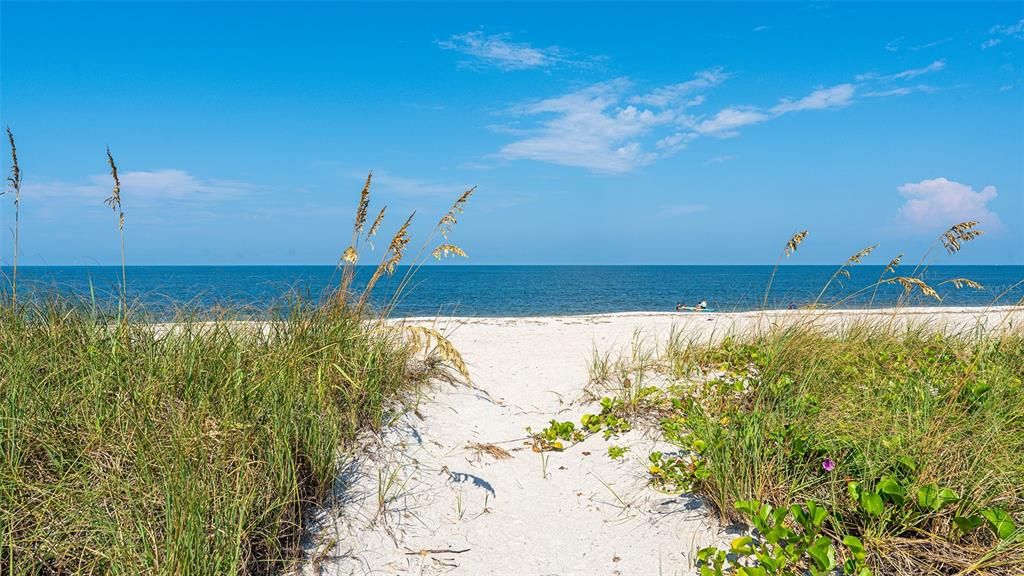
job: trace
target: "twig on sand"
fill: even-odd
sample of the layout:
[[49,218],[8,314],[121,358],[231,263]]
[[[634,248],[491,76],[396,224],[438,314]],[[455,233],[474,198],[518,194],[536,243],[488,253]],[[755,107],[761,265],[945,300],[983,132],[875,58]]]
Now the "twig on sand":
[[426,556],[434,554],[459,554],[464,553],[470,551],[470,549],[454,550],[456,549],[422,549],[415,552],[406,552],[405,555],[413,555]]

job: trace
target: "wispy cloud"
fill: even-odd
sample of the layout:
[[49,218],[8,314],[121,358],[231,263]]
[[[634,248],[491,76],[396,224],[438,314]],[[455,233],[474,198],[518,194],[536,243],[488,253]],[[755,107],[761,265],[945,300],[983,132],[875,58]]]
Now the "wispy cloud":
[[885,46],[886,51],[897,52],[901,50],[918,51],[927,49],[947,43],[953,40],[953,37],[948,37],[918,45],[911,46],[904,48],[903,43],[905,37],[900,37],[889,42]]
[[795,101],[785,99],[770,109],[775,115],[791,112],[809,110],[819,110],[831,108],[845,107],[852,103],[855,91],[855,85],[848,83],[843,83],[832,87],[817,89],[807,96]]
[[892,79],[911,79],[929,73],[943,70],[946,66],[945,60],[937,60],[926,66],[919,68],[906,70],[898,73],[891,76]]
[[1024,17],[1016,23],[1004,26],[1002,25],[996,25],[989,31],[993,34],[1000,34],[1006,36],[1010,36],[1019,39],[1024,39]]
[[913,68],[892,74],[880,74],[876,72],[867,72],[863,74],[858,74],[856,78],[857,82],[875,81],[884,82],[890,82],[896,80],[908,80],[934,72],[939,72],[946,69],[946,60],[940,59],[934,61],[930,65],[919,68]]
[[441,48],[458,52],[472,58],[462,62],[463,65],[491,67],[507,71],[537,68],[548,68],[561,64],[578,64],[583,63],[569,59],[558,46],[538,48],[526,43],[512,41],[509,34],[486,35],[479,30],[466,33],[453,35],[448,40],[436,41]]
[[1017,23],[1008,25],[998,25],[994,26],[990,29],[989,33],[996,36],[987,40],[980,45],[983,50],[994,47],[1002,43],[1005,38],[1019,39],[1024,39],[1024,19],[1020,19]]
[[772,115],[751,107],[730,107],[721,110],[709,118],[691,125],[694,132],[703,135],[710,135],[723,138],[738,136],[737,128],[761,123],[772,118]]
[[863,93],[863,97],[875,98],[879,98],[897,96],[903,96],[915,93],[915,92],[930,93],[938,91],[938,88],[924,84],[920,84],[913,86],[904,86],[888,89],[868,91]]
[[622,78],[601,83],[559,97],[547,99],[518,108],[513,112],[520,116],[552,115],[527,137],[503,147],[498,155],[507,159],[529,159],[570,166],[582,167],[602,172],[621,173],[652,162],[657,155],[644,150],[639,138],[648,133],[656,126],[672,122],[672,112],[659,112],[630,105],[623,107],[620,104],[631,85],[627,79]]
[[819,87],[800,98],[780,98],[774,105],[762,106],[733,104],[710,113],[690,112],[704,103],[704,93],[722,84],[732,76],[720,67],[698,72],[693,79],[633,94],[633,84],[625,78],[595,84],[573,92],[512,109],[516,122],[492,127],[495,131],[515,136],[517,140],[503,147],[495,156],[510,160],[526,159],[611,173],[624,173],[680,151],[700,137],[730,138],[738,136],[742,128],[758,125],[789,114],[845,108],[854,104],[860,98],[882,98],[934,91],[933,87],[923,84],[913,86],[899,85],[910,79],[946,68],[945,60],[937,60],[928,65],[883,76],[875,73],[858,76],[857,81]]
[[988,203],[997,197],[997,189],[993,186],[987,186],[977,192],[967,185],[940,177],[899,186],[898,191],[906,200],[899,212],[899,219],[913,231],[930,232],[966,220],[979,220],[991,229],[1001,226],[1000,218],[988,208]]
[[[685,97],[694,93],[716,87],[732,77],[720,67],[709,70],[701,71],[696,74],[693,80],[657,88],[649,93],[630,98],[630,103],[658,107],[665,107],[678,102]],[[703,98],[698,96],[687,101],[688,106],[698,105],[703,102]]]
[[[256,189],[253,185],[237,181],[199,178],[181,169],[163,169],[152,171],[120,171],[122,193],[126,206],[136,205],[153,206],[171,202],[182,203],[203,203],[240,197]],[[45,199],[57,199],[68,201],[100,202],[109,195],[112,182],[108,173],[88,176],[84,182],[72,183],[61,181],[37,182],[25,183],[26,194]]]
[[919,68],[908,69],[897,73],[886,75],[882,75],[875,72],[870,72],[861,74],[856,77],[857,82],[870,81],[889,81],[908,80],[930,73],[944,70],[946,66],[946,61],[941,59]]

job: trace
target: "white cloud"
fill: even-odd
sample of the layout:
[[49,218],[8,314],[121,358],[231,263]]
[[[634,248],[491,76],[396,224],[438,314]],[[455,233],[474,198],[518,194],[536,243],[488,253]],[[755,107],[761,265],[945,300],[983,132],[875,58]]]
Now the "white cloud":
[[939,90],[932,86],[924,84],[919,84],[914,86],[904,86],[896,88],[866,92],[862,96],[876,98],[882,97],[903,96],[918,92],[930,93]]
[[871,72],[860,74],[855,77],[856,81],[860,82],[877,80],[878,81],[908,80],[926,74],[943,70],[946,66],[945,60],[937,60],[926,66],[918,68],[905,70],[894,74],[886,75],[881,75],[875,72]]
[[899,50],[903,40],[904,40],[904,37],[900,37],[895,39],[889,42],[885,45],[885,49],[891,52],[895,52]]
[[505,71],[552,67],[558,64],[572,64],[576,63],[566,58],[558,47],[537,48],[525,43],[511,42],[509,34],[486,35],[478,30],[462,34],[453,35],[447,40],[436,42],[440,47],[462,53],[473,58],[473,62],[467,62],[463,64],[476,64],[493,67]]
[[1005,26],[999,25],[994,26],[989,32],[993,34],[999,34],[1020,39],[1024,38],[1024,19],[1020,19],[1017,23]]
[[[630,98],[630,103],[659,107],[664,107],[677,102],[684,96],[695,92],[707,90],[715,87],[732,77],[720,67],[709,70],[698,72],[693,80],[658,88],[646,94]],[[703,97],[699,96],[686,103],[690,106],[700,105],[703,101]]]
[[759,25],[754,28],[753,27],[753,32],[761,32],[769,29],[770,27],[766,25]]
[[746,126],[760,123],[772,119],[771,115],[750,107],[730,107],[721,110],[709,119],[698,122],[693,128],[698,134],[709,135],[721,138],[733,137],[739,134],[736,129]]
[[906,200],[899,212],[900,219],[916,231],[931,231],[948,227],[956,223],[967,220],[978,220],[991,228],[1000,226],[1000,221],[997,215],[988,209],[988,203],[997,197],[997,189],[993,186],[986,186],[979,192],[966,185],[940,177],[919,182],[904,184],[898,187],[898,191]]
[[644,150],[639,138],[649,133],[654,127],[671,122],[673,115],[670,111],[656,113],[652,110],[620,105],[630,84],[625,78],[593,85],[578,91],[518,108],[514,112],[523,116],[552,115],[527,137],[507,145],[500,150],[499,156],[508,159],[529,159],[570,166],[582,167],[602,172],[621,173],[652,162],[657,155]]
[[892,79],[910,79],[932,72],[941,71],[946,67],[945,60],[937,60],[926,66],[915,69],[911,69],[892,75]]
[[[612,173],[623,173],[676,153],[701,136],[728,138],[738,136],[741,128],[763,123],[790,113],[841,108],[854,104],[859,96],[876,98],[907,95],[916,92],[931,92],[937,90],[926,84],[886,86],[873,90],[868,88],[882,81],[903,81],[945,68],[945,60],[937,60],[927,66],[884,76],[873,73],[858,76],[857,81],[817,88],[799,99],[782,98],[770,107],[729,105],[712,114],[689,112],[705,102],[702,92],[718,86],[731,76],[720,68],[698,72],[692,80],[656,88],[642,94],[631,94],[632,84],[624,78],[596,84],[571,93],[515,108],[511,113],[518,117],[515,121],[492,127],[495,132],[508,134],[518,139],[500,149],[496,156],[507,159],[527,159]],[[657,133],[666,125],[675,127],[669,134]],[[531,127],[525,121],[535,117],[538,123]]]
[[[1015,39],[1024,39],[1024,19],[1020,19],[1017,23],[1008,25],[997,25],[992,27],[989,32],[993,34]],[[983,50],[997,46],[1003,41],[1003,38],[996,37],[987,40],[980,45]]]
[[796,101],[782,100],[770,110],[776,114],[782,114],[790,112],[808,110],[816,110],[848,106],[852,102],[856,88],[853,84],[846,83],[831,87],[818,89],[814,91],[809,95]]
[[[152,171],[123,171],[119,173],[122,198],[126,208],[132,204],[150,206],[172,201],[198,203],[213,200],[220,200],[243,195],[255,189],[252,185],[236,181],[198,178],[185,171],[177,169],[163,169]],[[26,193],[37,197],[67,200],[80,200],[100,202],[110,194],[112,186],[111,176],[106,174],[88,176],[85,183],[71,183],[56,181],[26,183]]]

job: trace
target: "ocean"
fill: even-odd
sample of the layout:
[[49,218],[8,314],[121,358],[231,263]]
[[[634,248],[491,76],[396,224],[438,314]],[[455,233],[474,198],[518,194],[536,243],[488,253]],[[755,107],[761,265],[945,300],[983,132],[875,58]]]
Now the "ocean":
[[[516,266],[430,265],[421,267],[394,306],[394,315],[530,316],[645,311],[673,311],[677,303],[692,305],[704,299],[712,310],[741,311],[761,308],[772,266]],[[245,308],[257,314],[286,304],[291,295],[316,300],[339,281],[333,266],[129,266],[127,270],[129,299],[156,314],[168,315],[182,308],[206,310],[216,307]],[[926,270],[925,279],[941,294],[942,302],[914,294],[911,305],[980,306],[1015,303],[1024,296],[1024,266],[933,266]],[[107,305],[116,302],[121,268],[104,266],[20,266],[20,292],[27,297],[43,298],[59,293]],[[849,279],[841,276],[835,279],[820,302],[845,308],[882,307],[894,304],[903,290],[895,285],[882,285],[872,303],[872,286],[882,272],[882,266],[854,266]],[[800,306],[814,302],[836,266],[780,266],[768,299],[768,308]],[[400,267],[393,278],[380,281],[372,302],[379,307],[388,304],[407,269]],[[955,287],[944,280],[965,277],[984,285],[982,290]],[[359,267],[356,285],[364,284],[373,268]],[[908,275],[913,269],[904,266],[896,272]]]

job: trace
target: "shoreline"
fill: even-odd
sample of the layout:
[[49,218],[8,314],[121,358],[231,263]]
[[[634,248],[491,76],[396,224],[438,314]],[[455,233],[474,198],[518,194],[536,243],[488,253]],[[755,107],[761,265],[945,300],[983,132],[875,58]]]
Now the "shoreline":
[[390,316],[387,320],[418,322],[437,320],[470,321],[483,320],[577,319],[598,318],[692,318],[780,316],[781,317],[855,315],[869,316],[888,315],[898,316],[905,315],[980,314],[991,314],[1024,312],[1024,304],[1018,305],[976,306],[913,306],[880,308],[790,309],[748,310],[736,311],[636,311],[606,312],[556,315],[548,314],[515,316],[501,315],[483,315],[477,316],[455,315],[446,316],[442,315],[430,316],[421,315],[403,316]]

